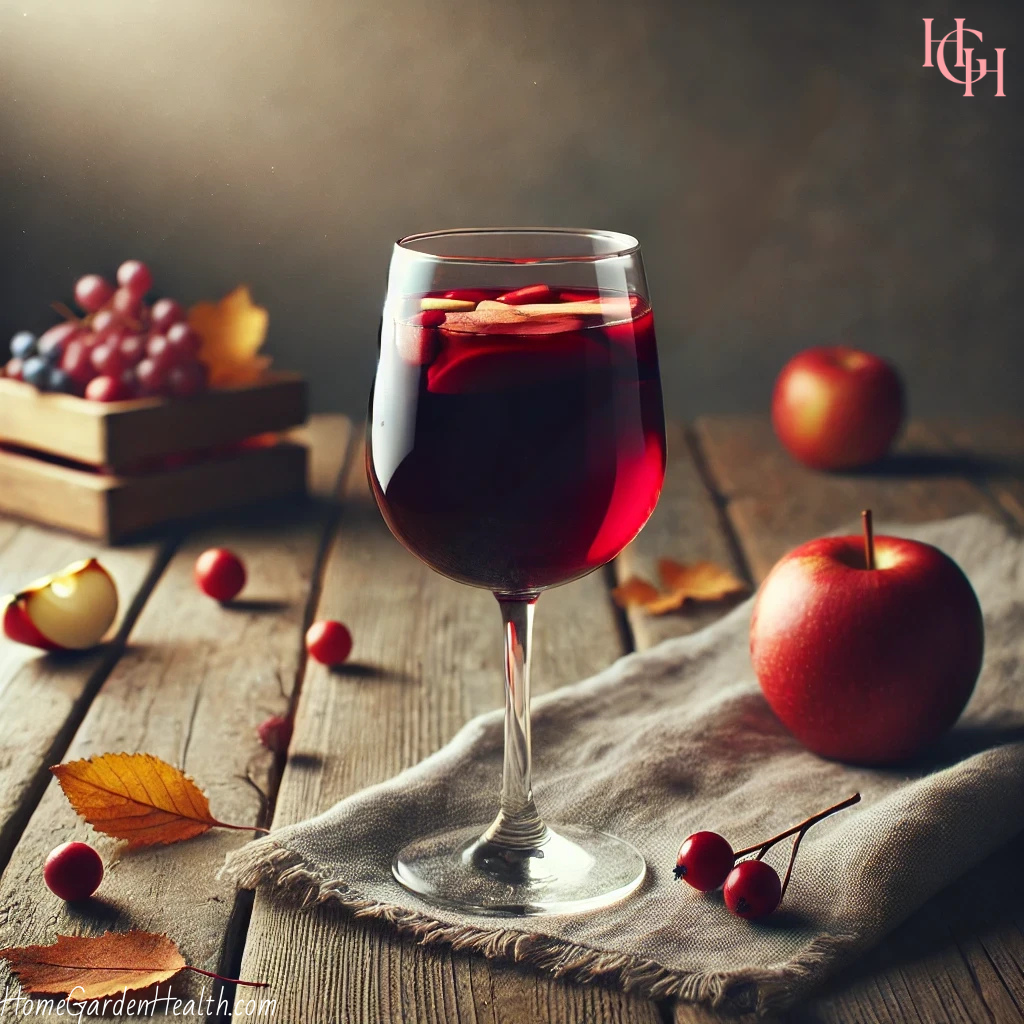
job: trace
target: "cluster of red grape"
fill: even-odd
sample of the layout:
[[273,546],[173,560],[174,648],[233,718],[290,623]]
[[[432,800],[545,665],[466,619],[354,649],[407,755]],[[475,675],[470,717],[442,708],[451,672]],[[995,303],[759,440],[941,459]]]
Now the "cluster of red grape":
[[198,357],[202,339],[187,323],[185,310],[175,299],[160,298],[150,306],[144,301],[153,284],[151,270],[141,261],[128,260],[117,269],[116,287],[99,275],[91,274],[78,279],[74,290],[75,300],[85,315],[54,326],[38,337],[27,331],[18,332],[10,342],[11,357],[3,368],[3,376],[28,383],[43,391],[64,392],[103,402],[150,396],[189,397],[207,389],[208,370]]

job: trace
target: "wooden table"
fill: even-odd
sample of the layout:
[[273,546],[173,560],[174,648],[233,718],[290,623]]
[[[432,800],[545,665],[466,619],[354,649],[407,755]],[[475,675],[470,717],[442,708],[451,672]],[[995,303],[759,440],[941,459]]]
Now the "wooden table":
[[[342,418],[322,416],[311,423],[316,501],[304,509],[273,509],[100,555],[118,579],[125,618],[116,642],[94,653],[64,661],[0,642],[0,946],[51,941],[55,935],[137,927],[168,932],[195,966],[271,981],[280,1024],[408,1022],[650,1024],[715,1020],[699,1007],[662,1005],[601,987],[572,985],[520,968],[399,938],[390,928],[330,909],[310,912],[233,890],[216,876],[226,853],[248,840],[243,833],[216,831],[179,846],[122,855],[76,818],[46,768],[59,761],[113,751],[147,751],[181,765],[206,789],[221,820],[280,825],[300,820],[424,757],[445,742],[467,718],[501,703],[498,618],[490,595],[448,582],[425,568],[390,537],[367,494],[359,443]],[[717,559],[757,583],[780,555],[800,541],[853,521],[869,505],[881,523],[932,519],[975,510],[1024,524],[1024,424],[911,425],[898,455],[878,473],[839,476],[812,474],[786,458],[761,419],[715,418],[671,429],[667,488],[652,523],[616,566],[544,596],[538,616],[535,675],[541,691],[584,677],[626,652],[705,625],[719,610],[654,619],[617,612],[607,592],[617,575],[650,570],[656,556]],[[801,1022],[1024,1022],[1024,843],[1017,841],[934,899],[845,977],[785,1019]],[[0,520],[0,592],[95,551],[92,544],[29,525]],[[98,842],[109,864],[100,899],[82,910],[64,906],[41,883],[42,860],[50,848],[74,837]],[[197,553],[214,544],[231,546],[245,557],[251,581],[242,603],[223,609],[196,594],[191,573]],[[300,637],[312,617],[341,618],[356,636],[353,662],[335,674],[305,660]],[[256,723],[296,706],[297,724],[289,762],[282,766],[255,741]],[[199,981],[185,980],[175,991],[198,992]]]

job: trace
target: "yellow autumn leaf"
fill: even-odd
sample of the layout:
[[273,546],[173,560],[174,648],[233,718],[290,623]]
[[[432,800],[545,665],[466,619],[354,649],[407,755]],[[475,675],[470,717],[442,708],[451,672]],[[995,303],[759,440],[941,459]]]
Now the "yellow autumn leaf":
[[265,339],[269,317],[267,310],[253,303],[248,286],[241,285],[218,302],[199,302],[188,311],[188,323],[203,339],[198,358],[208,366],[211,387],[226,387],[250,384],[259,379],[272,362],[269,357],[259,355],[259,351]]
[[175,843],[201,834],[214,827],[243,830],[265,831],[252,826],[229,825],[211,815],[208,799],[191,778],[179,769],[150,754],[110,753],[53,766],[51,770],[75,811],[98,831],[128,842],[129,848]]

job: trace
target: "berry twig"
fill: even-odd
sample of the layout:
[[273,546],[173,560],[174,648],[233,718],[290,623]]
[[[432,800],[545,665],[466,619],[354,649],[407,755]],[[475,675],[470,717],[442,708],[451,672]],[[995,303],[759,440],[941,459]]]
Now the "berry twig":
[[190,965],[186,965],[185,969],[220,981],[225,983],[234,984],[251,987],[264,988],[269,987],[270,982],[256,982],[226,977],[219,974]]
[[733,856],[737,859],[759,851],[757,859],[761,859],[768,850],[782,840],[792,835],[805,833],[813,825],[834,813],[859,802],[861,798],[860,793],[854,793],[853,795],[838,803],[806,819],[802,822],[790,828],[763,842],[736,852]]
[[[799,824],[785,830],[759,846],[753,846],[735,853],[736,860],[758,850],[757,861],[761,859],[774,845],[787,837],[796,835],[790,855],[790,861],[785,866],[785,875],[782,879],[782,889],[778,896],[780,903],[789,884],[793,871],[793,866],[797,860],[797,852],[809,828],[828,816],[860,802],[860,794],[856,793],[852,796],[811,816]],[[870,511],[867,516],[870,522]]]
[[84,324],[89,322],[89,317],[84,318],[80,317],[67,305],[61,301],[55,301],[50,304],[52,309],[67,321],[79,324]]

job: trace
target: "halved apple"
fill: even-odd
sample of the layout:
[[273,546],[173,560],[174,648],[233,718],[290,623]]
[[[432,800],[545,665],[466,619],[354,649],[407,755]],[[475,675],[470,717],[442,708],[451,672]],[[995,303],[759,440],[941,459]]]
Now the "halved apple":
[[98,644],[114,622],[118,608],[118,595],[113,579],[94,557],[73,564],[60,572],[29,585],[6,600],[3,613],[3,631],[10,640],[47,650],[85,650]]

